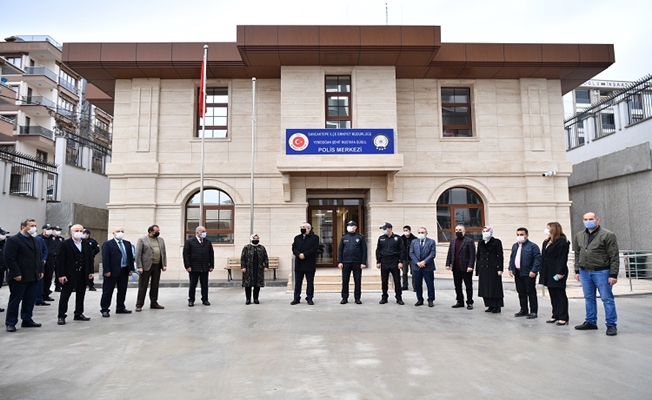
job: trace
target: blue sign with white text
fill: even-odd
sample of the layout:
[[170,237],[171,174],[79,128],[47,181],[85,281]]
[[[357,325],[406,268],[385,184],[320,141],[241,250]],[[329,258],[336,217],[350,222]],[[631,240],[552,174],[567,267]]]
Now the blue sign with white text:
[[286,155],[339,155],[362,154],[394,154],[394,129],[286,129]]

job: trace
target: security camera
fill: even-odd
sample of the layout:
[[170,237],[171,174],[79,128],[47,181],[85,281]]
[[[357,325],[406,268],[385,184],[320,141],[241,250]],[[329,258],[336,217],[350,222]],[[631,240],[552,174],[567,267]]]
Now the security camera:
[[548,177],[553,176],[557,174],[557,171],[553,171],[551,170],[549,171],[548,171],[542,174],[543,177]]

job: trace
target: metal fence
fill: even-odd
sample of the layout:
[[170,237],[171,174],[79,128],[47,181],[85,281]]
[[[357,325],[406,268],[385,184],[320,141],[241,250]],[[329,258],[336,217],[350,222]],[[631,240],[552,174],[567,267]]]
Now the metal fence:
[[633,290],[632,280],[639,279],[652,279],[652,252],[648,251],[640,251],[624,250],[620,252],[621,263],[624,267],[626,276],[629,280],[630,286],[630,290]]

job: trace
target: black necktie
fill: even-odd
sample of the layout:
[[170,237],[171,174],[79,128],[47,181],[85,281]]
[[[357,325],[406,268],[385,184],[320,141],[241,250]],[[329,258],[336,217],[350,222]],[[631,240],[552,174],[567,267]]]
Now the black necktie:
[[425,240],[421,240],[421,247],[423,247],[425,242]]

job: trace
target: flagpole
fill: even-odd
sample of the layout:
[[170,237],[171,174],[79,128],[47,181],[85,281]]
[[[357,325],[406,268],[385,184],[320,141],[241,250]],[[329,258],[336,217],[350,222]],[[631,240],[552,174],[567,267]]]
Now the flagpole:
[[204,45],[204,50],[201,75],[201,80],[200,85],[202,86],[200,90],[201,101],[200,102],[200,114],[202,122],[201,152],[200,181],[200,206],[199,225],[205,225],[204,216],[204,192],[204,170],[205,148],[205,122],[206,100],[206,79],[207,59],[208,45]]
[[250,235],[254,235],[254,175],[255,153],[256,110],[256,79],[254,76],[252,79],[252,139],[251,162],[250,192]]

